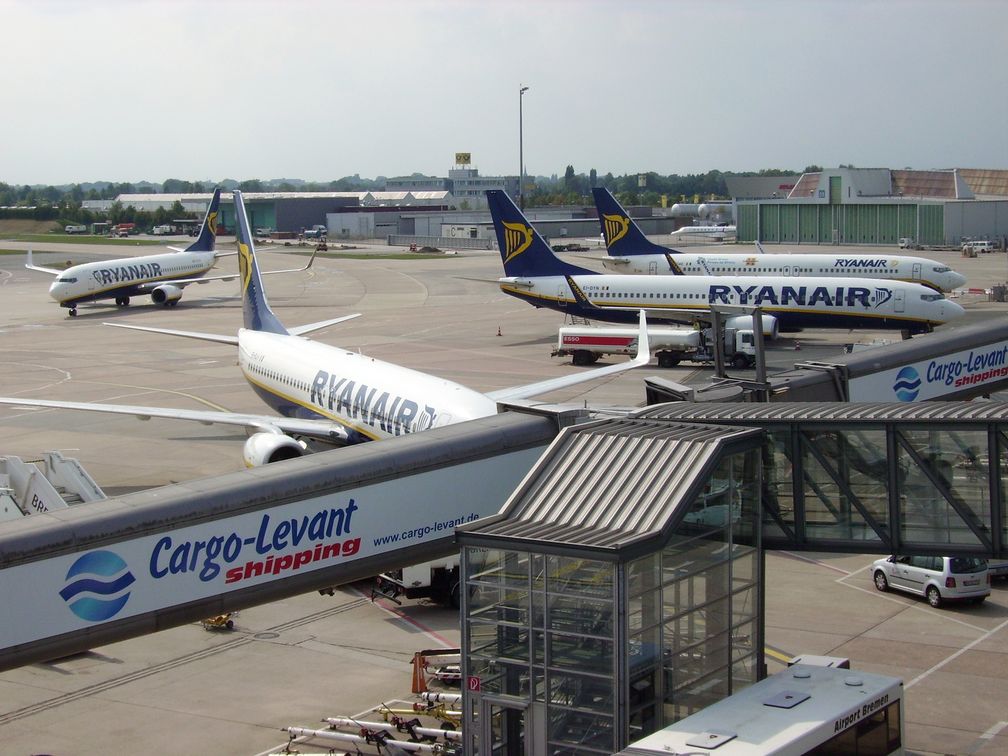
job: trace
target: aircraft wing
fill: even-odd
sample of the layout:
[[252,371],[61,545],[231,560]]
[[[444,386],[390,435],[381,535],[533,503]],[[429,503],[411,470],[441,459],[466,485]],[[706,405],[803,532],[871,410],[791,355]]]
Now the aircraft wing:
[[347,441],[347,432],[343,427],[333,421],[289,418],[279,416],[204,410],[192,410],[126,405],[0,397],[0,405],[46,408],[98,412],[133,416],[141,420],[156,418],[173,419],[198,422],[205,425],[226,425],[242,427],[254,431],[262,431],[312,437],[332,442]]
[[617,364],[525,385],[494,391],[486,392],[489,397],[498,401],[503,401],[526,398],[540,394],[608,376],[649,364],[651,358],[645,311],[641,310],[639,321],[638,350],[634,359],[624,363]]
[[57,276],[64,272],[63,270],[41,266],[37,266],[33,264],[33,254],[30,248],[27,252],[27,259],[25,267],[27,269],[52,275]]

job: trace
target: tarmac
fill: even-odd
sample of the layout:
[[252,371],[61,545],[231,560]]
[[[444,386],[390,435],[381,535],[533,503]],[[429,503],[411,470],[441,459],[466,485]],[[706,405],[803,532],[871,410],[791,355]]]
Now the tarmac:
[[[94,649],[88,654],[0,673],[0,736],[6,753],[91,754],[212,750],[238,754],[262,754],[286,744],[285,726],[319,727],[324,716],[360,716],[382,702],[411,701],[411,658],[420,649],[457,647],[459,640],[458,614],[423,602],[369,601],[366,587],[344,587],[330,597],[312,593],[240,612],[231,631],[208,631],[197,623]],[[850,657],[852,668],[901,677],[906,682],[905,741],[910,754],[1005,754],[1008,745],[1008,585],[996,585],[986,604],[936,610],[914,597],[874,591],[867,568],[876,556],[768,552],[766,634],[773,672],[790,656],[812,654]],[[366,260],[321,254],[309,272],[269,276],[265,284],[273,310],[289,326],[360,311],[362,317],[314,334],[314,338],[488,391],[587,369],[549,355],[564,317],[503,295],[494,282],[502,273],[496,251],[394,259],[382,244],[367,244],[347,254],[365,254]],[[233,347],[104,327],[112,322],[231,334],[242,324],[236,283],[218,282],[189,286],[177,307],[166,309],[139,298],[127,309],[108,304],[82,305],[74,319],[47,297],[48,277],[24,269],[22,254],[0,254],[0,395],[268,413],[237,371]],[[0,453],[30,459],[54,448],[78,459],[109,495],[242,469],[243,432],[178,422],[4,406],[0,411]],[[1008,260],[1003,253],[963,259],[958,252],[922,251],[913,254],[943,261],[968,276],[970,289],[956,294],[968,317],[946,328],[1008,314],[1008,304],[989,301],[990,286],[1008,281]],[[687,366],[661,370],[652,366],[546,396],[551,400],[617,407],[643,405],[642,375],[657,374],[683,383],[703,380],[711,370]],[[771,370],[837,354],[844,344],[899,340],[898,332],[806,332],[783,337],[768,348]],[[5,250],[33,247],[38,265],[129,254],[123,247],[0,242]],[[291,255],[311,249],[277,247],[259,254],[263,270],[291,267]],[[860,251],[894,255],[894,248],[841,248],[844,254]],[[235,259],[224,256],[217,267],[230,271]],[[136,254],[155,254],[157,247],[136,247]],[[597,261],[577,259],[578,263],[601,270]],[[314,743],[315,752],[333,744]]]

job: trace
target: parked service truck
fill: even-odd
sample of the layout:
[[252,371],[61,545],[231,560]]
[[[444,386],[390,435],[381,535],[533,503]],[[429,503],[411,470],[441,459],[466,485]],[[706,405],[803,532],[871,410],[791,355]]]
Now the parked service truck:
[[379,575],[372,593],[372,599],[377,595],[382,595],[398,603],[400,596],[411,599],[428,598],[443,605],[458,608],[460,600],[460,557],[456,554],[445,558],[406,567],[396,571]]
[[[551,356],[571,356],[574,365],[590,365],[606,354],[635,354],[637,347],[637,329],[621,327],[564,326],[559,329],[557,345]],[[674,367],[683,361],[705,364],[715,361],[711,328],[667,327],[663,328],[648,328],[649,343],[657,358],[659,367]],[[724,331],[724,352],[726,362],[738,369],[752,367],[756,361],[753,329],[726,327]]]

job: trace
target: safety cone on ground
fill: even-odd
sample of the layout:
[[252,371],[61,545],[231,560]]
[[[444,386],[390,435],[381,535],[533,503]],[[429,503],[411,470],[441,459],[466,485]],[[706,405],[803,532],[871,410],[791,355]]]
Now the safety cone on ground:
[[496,334],[498,337],[502,336],[501,329],[499,325],[498,327],[497,334]]
[[794,343],[794,349],[795,351],[799,351],[801,350],[801,346],[800,341],[796,339]]

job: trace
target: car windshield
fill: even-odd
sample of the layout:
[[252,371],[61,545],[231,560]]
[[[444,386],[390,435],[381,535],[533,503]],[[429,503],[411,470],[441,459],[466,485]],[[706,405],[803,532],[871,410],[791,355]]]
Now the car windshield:
[[987,562],[985,559],[973,557],[954,557],[950,559],[950,572],[954,574],[975,573],[987,569]]

